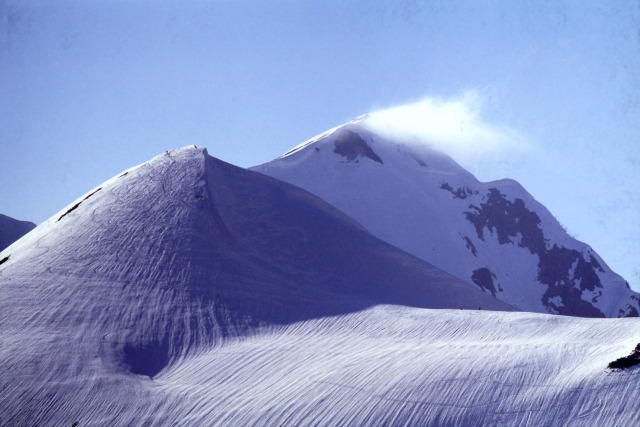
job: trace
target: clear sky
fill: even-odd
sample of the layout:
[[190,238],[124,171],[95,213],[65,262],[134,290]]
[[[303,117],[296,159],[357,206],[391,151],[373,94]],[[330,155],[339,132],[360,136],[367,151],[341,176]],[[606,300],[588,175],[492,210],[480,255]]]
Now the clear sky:
[[[207,147],[210,154],[244,168],[266,162],[314,135],[370,111],[406,105],[419,123],[421,111],[432,112],[431,123],[451,112],[453,125],[471,122],[479,137],[475,143],[455,132],[439,132],[464,142],[451,145],[451,154],[483,181],[509,177],[516,179],[560,220],[574,236],[588,243],[638,291],[640,287],[640,4],[636,1],[533,0],[477,1],[330,1],[44,0],[0,0],[0,213],[39,224],[79,196],[123,170],[172,148],[193,144]],[[494,147],[486,135],[500,139]]]

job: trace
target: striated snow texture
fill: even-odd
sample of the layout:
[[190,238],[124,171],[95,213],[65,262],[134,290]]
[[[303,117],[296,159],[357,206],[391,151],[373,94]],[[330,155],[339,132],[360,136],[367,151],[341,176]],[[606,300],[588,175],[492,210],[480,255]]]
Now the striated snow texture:
[[173,367],[153,380],[163,400],[145,411],[145,416],[167,424],[175,422],[191,425],[387,425],[410,426],[442,425],[557,426],[561,425],[590,426],[638,425],[640,421],[640,370],[613,372],[606,368],[610,360],[629,353],[640,339],[639,319],[589,319],[528,313],[419,309],[384,305],[355,313],[296,323],[282,329],[266,330],[247,338],[234,340]]
[[24,235],[36,227],[34,223],[26,221],[22,221],[0,214],[0,252],[22,237]]
[[[208,156],[205,149],[188,147],[163,154],[108,181],[85,194],[1,253],[9,259],[0,266],[0,415],[1,425],[164,425],[352,423],[369,414],[373,425],[392,413],[372,412],[379,392],[410,390],[419,385],[396,369],[375,373],[390,363],[413,363],[421,350],[416,339],[431,328],[430,309],[455,309],[454,316],[477,316],[476,310],[516,310],[474,287],[372,236],[353,220],[306,191],[257,173],[241,169]],[[372,396],[365,393],[359,401],[348,401],[361,382],[384,382]],[[414,411],[398,401],[384,411],[391,411],[399,422],[409,422]],[[393,357],[399,351],[412,360]],[[466,315],[460,308],[475,310]]]
[[368,130],[366,117],[332,129],[304,143],[277,159],[251,169],[296,185],[313,193],[355,219],[374,235],[444,270],[501,300],[526,311],[588,317],[615,317],[638,316],[640,312],[640,296],[587,245],[570,237],[549,211],[515,181],[507,179],[483,184],[446,155],[430,149],[423,143],[403,143],[389,140]]

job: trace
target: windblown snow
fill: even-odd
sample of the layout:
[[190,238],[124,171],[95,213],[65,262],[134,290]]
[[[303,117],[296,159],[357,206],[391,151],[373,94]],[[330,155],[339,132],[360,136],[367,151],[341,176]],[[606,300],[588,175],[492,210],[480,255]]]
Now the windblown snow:
[[526,311],[590,317],[613,317],[636,316],[640,315],[640,296],[595,253],[589,246],[570,237],[549,211],[512,179],[482,183],[445,154],[428,148],[428,141],[409,143],[390,139],[372,132],[365,117],[335,128],[305,142],[278,159],[251,169],[304,188],[341,210],[359,222],[374,235],[430,263],[499,299]]
[[[629,354],[640,341],[640,319],[590,319],[520,312],[476,287],[372,236],[351,218],[307,192],[267,176],[237,168],[213,158],[200,148],[186,147],[155,158],[112,179],[84,195],[1,253],[9,259],[0,266],[0,418],[3,425],[303,425],[633,425],[640,421],[640,371],[633,368],[616,373],[606,369],[609,362]],[[379,165],[364,147],[356,146],[356,161],[364,157]]]

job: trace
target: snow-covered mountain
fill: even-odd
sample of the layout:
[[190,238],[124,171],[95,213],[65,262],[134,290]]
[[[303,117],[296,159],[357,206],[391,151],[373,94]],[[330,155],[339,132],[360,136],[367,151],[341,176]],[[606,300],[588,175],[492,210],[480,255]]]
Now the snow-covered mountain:
[[480,288],[499,299],[527,311],[591,317],[615,317],[638,316],[640,312],[640,295],[632,291],[623,278],[613,272],[589,246],[570,237],[549,211],[516,182],[508,179],[485,183],[480,182],[445,154],[427,148],[425,144],[404,144],[371,132],[366,118],[340,126],[309,140],[275,160],[251,169],[302,187],[325,200],[355,219],[376,236]]
[[[237,411],[245,398],[206,394],[210,387],[226,389],[225,382],[235,383],[247,375],[255,375],[252,390],[261,375],[273,375],[280,388],[289,377],[290,355],[305,349],[288,350],[295,342],[264,347],[260,344],[285,330],[295,338],[297,325],[311,325],[320,337],[325,327],[348,315],[381,305],[446,309],[515,310],[506,304],[369,234],[355,221],[304,190],[266,176],[230,165],[208,156],[205,150],[193,147],[172,151],[123,173],[87,193],[1,253],[6,259],[0,267],[0,415],[3,425],[109,425],[172,425],[176,423],[208,425]],[[256,356],[248,372],[239,372],[234,358],[253,351],[251,343],[256,344]],[[245,414],[256,423],[271,410],[268,405]],[[379,330],[369,330],[370,339],[387,336],[382,323]],[[278,369],[269,374],[262,370],[271,362]],[[209,382],[210,376],[225,375],[215,384]],[[308,348],[321,352],[319,340]]]
[[297,425],[469,425],[638,425],[640,421],[640,391],[637,367],[612,372],[607,364],[630,354],[640,341],[640,319],[589,319],[516,312],[491,296],[370,235],[358,223],[310,193],[269,177],[237,168],[208,156],[205,150],[193,147],[173,151],[126,171],[84,195],[1,253],[8,258],[0,267],[0,418],[2,425]]
[[34,223],[26,221],[22,221],[0,214],[0,252],[37,226]]

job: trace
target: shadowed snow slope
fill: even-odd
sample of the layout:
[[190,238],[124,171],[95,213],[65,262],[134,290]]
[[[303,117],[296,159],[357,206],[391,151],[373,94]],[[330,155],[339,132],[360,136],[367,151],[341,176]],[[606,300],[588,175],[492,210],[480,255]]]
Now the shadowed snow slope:
[[0,251],[4,250],[7,247],[37,226],[34,223],[26,221],[22,221],[0,214]]
[[359,222],[374,235],[523,310],[586,317],[613,317],[638,316],[640,312],[640,295],[632,291],[623,279],[612,271],[589,246],[570,237],[553,216],[515,181],[509,180],[482,183],[446,155],[416,143],[407,144],[389,140],[368,130],[366,118],[333,129],[298,146],[280,158],[251,169],[300,186],[327,201]]
[[[396,307],[514,310],[504,303],[369,234],[360,225],[310,193],[261,174],[237,168],[208,156],[205,150],[191,146],[161,155],[112,179],[87,193],[0,254],[8,259],[0,267],[0,419],[3,425],[108,425],[209,424],[214,422],[296,424],[289,410],[310,406],[319,410],[305,421],[358,421],[373,399],[365,393],[361,406],[341,407],[333,414],[325,394],[337,389],[336,397],[351,395],[355,389],[332,384],[339,378],[312,376],[324,369],[337,375],[346,362],[344,384],[362,382],[381,356],[385,358],[404,346],[395,342],[431,316],[421,311],[399,311],[404,320],[396,318]],[[339,351],[326,347],[335,331],[338,343],[344,341],[357,364],[351,365]],[[400,375],[384,387],[405,386],[415,388],[414,380]],[[367,326],[367,310],[383,304],[388,308],[372,312],[379,323]],[[412,411],[396,403],[395,414],[405,421]],[[297,399],[296,389],[305,384],[317,391]],[[265,395],[248,407],[245,399],[263,388]],[[271,401],[269,389],[288,401]],[[414,326],[395,325],[397,319]],[[360,350],[357,343],[360,336],[365,344]],[[388,337],[384,327],[396,331]],[[295,361],[296,354],[307,359]]]

